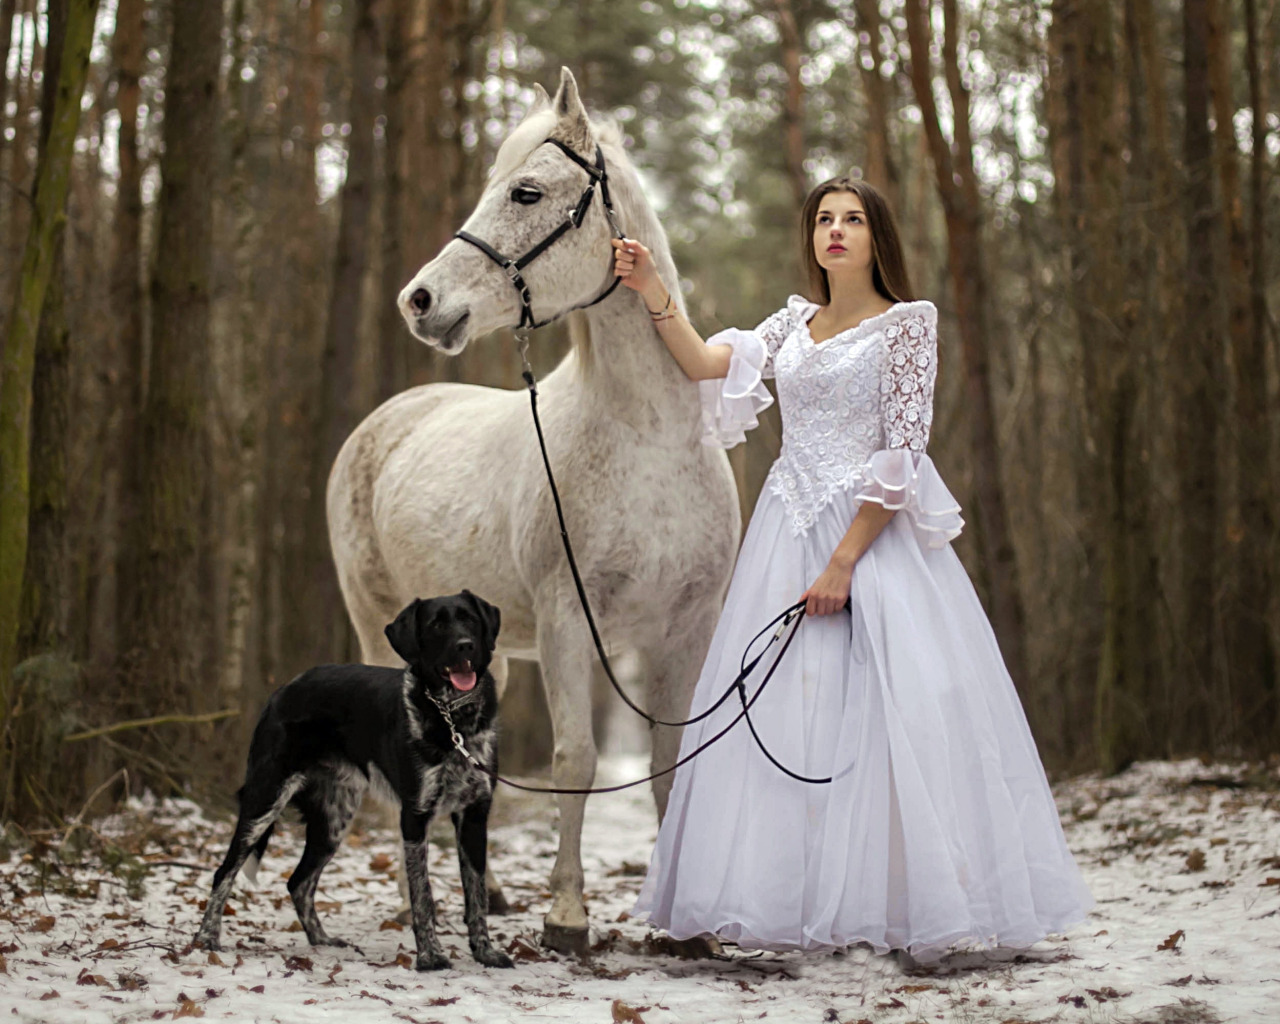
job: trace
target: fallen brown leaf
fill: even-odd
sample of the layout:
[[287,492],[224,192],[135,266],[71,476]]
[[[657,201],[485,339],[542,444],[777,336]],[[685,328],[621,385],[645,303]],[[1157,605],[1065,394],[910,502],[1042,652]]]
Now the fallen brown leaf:
[[32,926],[31,930],[40,933],[47,933],[56,925],[56,919],[54,916],[40,916]]
[[49,992],[43,994],[39,997],[40,1001],[46,1001],[60,998],[60,993],[56,990],[51,989]]
[[172,1019],[188,1017],[202,1017],[206,1015],[204,1009],[188,998],[180,998],[179,1007],[174,1011]]
[[386,853],[382,852],[374,855],[369,862],[369,870],[376,872],[387,872],[394,869],[394,862],[392,857]]
[[1157,951],[1174,950],[1178,947],[1179,943],[1185,938],[1185,934],[1183,930],[1179,929],[1168,937],[1167,939],[1156,947]]
[[1186,859],[1186,867],[1189,872],[1197,872],[1205,870],[1206,864],[1206,858],[1204,852],[1198,849],[1193,849]]
[[1192,980],[1194,975],[1188,975],[1166,983],[1167,984],[1176,987],[1186,987]]
[[118,939],[108,938],[98,945],[98,950],[107,950],[120,948],[121,944]]
[[638,1011],[620,1000],[615,999],[612,1004],[612,1019],[615,1024],[644,1024],[643,1018]]
[[284,958],[284,965],[287,970],[294,970],[311,971],[314,966],[313,961],[308,957],[297,955]]
[[87,968],[83,968],[79,974],[76,983],[81,986],[93,985],[101,987],[111,987],[110,982],[102,975],[91,974]]
[[225,966],[224,962],[216,952],[210,951],[207,956],[207,960],[208,964],[218,966]]
[[394,919],[386,919],[379,925],[379,931],[404,931],[404,926]]

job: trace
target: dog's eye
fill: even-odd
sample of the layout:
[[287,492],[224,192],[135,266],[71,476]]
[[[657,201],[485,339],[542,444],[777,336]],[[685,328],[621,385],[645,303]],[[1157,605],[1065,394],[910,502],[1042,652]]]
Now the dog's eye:
[[542,198],[542,194],[538,189],[525,185],[517,185],[512,189],[511,196],[512,200],[523,205],[531,205],[535,204]]

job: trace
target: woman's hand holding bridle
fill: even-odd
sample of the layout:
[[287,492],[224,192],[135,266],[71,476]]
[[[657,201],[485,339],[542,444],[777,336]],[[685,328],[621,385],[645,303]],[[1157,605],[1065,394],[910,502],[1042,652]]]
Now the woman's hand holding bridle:
[[657,313],[668,299],[668,295],[660,279],[650,249],[634,239],[612,239],[615,250],[615,274],[620,278],[623,285],[640,293],[651,313]]

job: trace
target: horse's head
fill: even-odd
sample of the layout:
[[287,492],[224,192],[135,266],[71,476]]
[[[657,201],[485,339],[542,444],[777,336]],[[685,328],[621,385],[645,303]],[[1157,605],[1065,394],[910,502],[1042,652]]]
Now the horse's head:
[[[571,73],[564,67],[556,96],[550,100],[543,91],[540,102],[502,145],[480,201],[462,230],[492,250],[455,238],[403,288],[398,305],[414,336],[449,355],[458,353],[474,338],[521,321],[523,309],[518,288],[494,256],[515,260],[527,254],[563,226],[591,183],[591,173],[547,139],[560,143],[594,167],[598,142]],[[597,187],[578,227],[570,228],[519,272],[532,298],[533,315],[542,322],[593,300],[614,281],[610,228]]]

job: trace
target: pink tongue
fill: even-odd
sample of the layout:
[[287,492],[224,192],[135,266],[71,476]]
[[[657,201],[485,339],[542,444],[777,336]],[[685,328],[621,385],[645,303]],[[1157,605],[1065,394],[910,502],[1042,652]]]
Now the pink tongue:
[[452,685],[459,691],[469,691],[476,685],[476,675],[473,670],[464,672],[460,671],[450,670],[449,675]]

